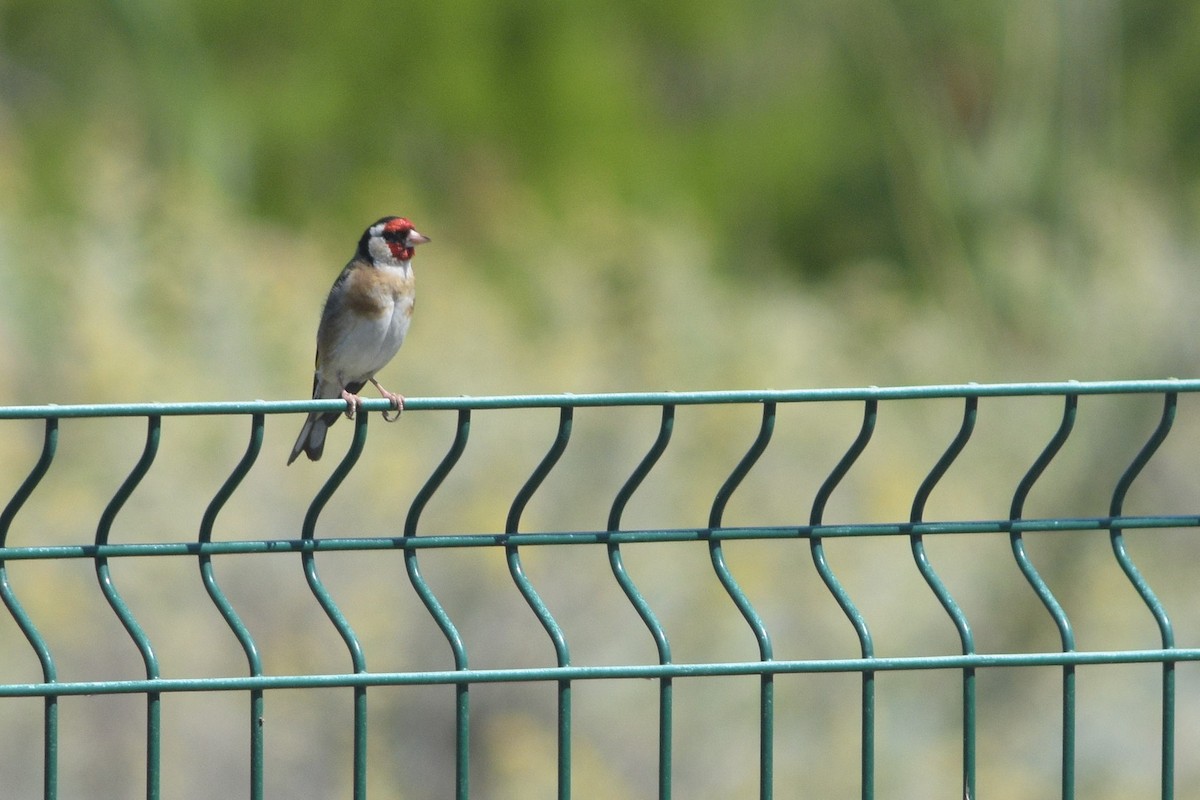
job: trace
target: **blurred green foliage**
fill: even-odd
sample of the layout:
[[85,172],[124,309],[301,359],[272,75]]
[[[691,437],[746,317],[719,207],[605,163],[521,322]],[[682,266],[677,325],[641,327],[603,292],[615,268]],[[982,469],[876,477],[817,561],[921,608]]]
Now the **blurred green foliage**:
[[1194,219],[1199,171],[1191,155],[1200,144],[1200,72],[1192,56],[1197,12],[1186,2],[1108,4],[1099,9],[1076,3],[828,2],[795,4],[491,3],[459,0],[382,9],[370,4],[74,2],[68,8],[31,2],[6,3],[2,35],[5,126],[31,174],[22,207],[79,214],[77,148],[90,137],[117,136],[158,179],[205,179],[241,212],[299,226],[321,219],[357,228],[386,186],[417,195],[442,217],[459,208],[482,169],[493,169],[556,203],[572,202],[579,189],[609,193],[624,213],[689,213],[705,236],[738,243],[730,268],[767,264],[801,276],[827,274],[850,262],[879,259],[915,280],[939,277],[941,268],[979,267],[972,255],[989,228],[1011,215],[1051,221],[1066,235],[1069,181],[1097,171],[1134,180],[1149,177],[1181,221]]
[[[0,5],[0,404],[301,397],[307,392],[318,306],[365,225],[384,214],[408,214],[435,240],[418,258],[420,309],[404,351],[379,377],[409,395],[776,387],[1194,375],[1199,358],[1197,225],[1200,221],[1200,9],[1187,2],[817,0],[801,3],[502,3],[473,0],[402,4],[8,0]],[[138,429],[116,423],[64,425],[61,459],[13,532],[14,544],[88,542],[105,501],[138,452]],[[162,459],[121,517],[115,535],[184,540],[244,445],[242,421],[166,423]],[[444,449],[449,422],[414,416],[373,434],[364,462],[325,513],[332,531],[395,531],[406,502]],[[881,445],[836,500],[845,519],[901,520],[921,476],[956,426],[957,409],[899,406],[881,425]],[[632,516],[647,526],[701,525],[713,492],[748,443],[753,419],[680,414],[677,463],[655,472]],[[529,528],[601,527],[607,500],[649,443],[648,421],[580,416],[572,470],[530,509]],[[455,476],[458,503],[431,513],[435,530],[496,530],[522,474],[536,462],[550,430],[539,420],[478,422],[471,458]],[[776,449],[730,511],[748,523],[793,521],[807,511],[796,486],[814,489],[857,425],[838,408],[782,423]],[[754,719],[734,721],[750,695],[726,685],[681,707],[680,796],[744,796],[752,779]],[[1156,413],[1137,403],[1084,408],[1080,432],[1040,498],[1047,514],[1103,514],[1112,483]],[[476,695],[481,797],[523,797],[549,775],[547,693]],[[951,475],[945,515],[1003,516],[1009,489],[1058,421],[984,404],[969,479]],[[854,646],[809,567],[748,549],[734,568],[799,655]],[[940,618],[907,610],[930,597],[893,568],[907,553],[882,546],[830,553],[896,651],[951,647]],[[801,685],[785,781],[825,780],[813,796],[849,796],[857,784],[852,687],[815,697]],[[892,749],[882,756],[880,784],[924,798],[934,777],[956,774],[955,720],[922,709],[939,676],[915,676],[880,713],[887,743],[937,742],[912,759]],[[282,468],[294,420],[270,423],[264,464],[230,505],[225,536],[293,537],[326,466]],[[263,564],[221,565],[279,667],[345,668],[303,594],[268,596]],[[672,551],[641,562],[672,635],[704,659],[746,633],[725,601]],[[539,633],[508,595],[502,564],[445,566],[441,590],[499,664],[521,662]],[[137,670],[83,575],[18,586],[47,626],[62,632],[91,612],[85,636],[63,635],[59,653],[79,669]],[[122,576],[164,649],[237,663],[220,623],[192,619],[206,601],[183,567],[158,564],[157,581]],[[1142,784],[1122,773],[1126,719],[1154,705],[1152,676],[1130,694],[1106,672],[1091,692],[1118,698],[1081,724],[1088,797],[1131,797]],[[396,797],[411,773],[445,780],[447,751],[422,726],[448,708],[440,695],[414,711],[406,694],[379,713],[377,794]],[[994,559],[963,546],[936,554],[958,572],[952,589],[1003,646],[1055,646],[1037,606],[1010,611]],[[984,714],[988,796],[1035,797],[1055,782],[1054,732],[1031,741],[1019,711]],[[652,741],[604,739],[627,720],[579,713],[579,796],[634,796],[650,780]],[[311,742],[276,729],[278,797],[341,786],[336,699],[291,699],[325,760],[312,760]],[[1106,618],[1111,562],[1073,541],[1035,553],[1085,624],[1113,639],[1144,629],[1145,619]],[[537,578],[599,661],[641,657],[642,630],[594,632],[588,604],[612,579],[545,570]],[[399,660],[444,653],[417,606],[381,618],[377,592],[344,567],[339,590],[378,650],[417,640]],[[238,733],[175,755],[173,796],[199,796],[229,760],[245,758]],[[74,755],[95,750],[73,713],[65,752],[93,797],[129,797],[138,759],[110,756],[100,774]],[[1150,507],[1191,510],[1193,460],[1182,444],[1164,459]],[[33,426],[0,435],[0,498],[21,479],[41,440]],[[1167,592],[1186,599],[1196,546],[1181,535],[1155,565]],[[1039,711],[1054,703],[1053,677],[1040,702],[997,677],[997,706]],[[0,725],[5,747],[25,767],[39,762],[33,738]],[[37,774],[5,764],[6,782],[36,784]],[[7,647],[2,674],[34,668]],[[86,719],[107,731],[115,712],[104,706]],[[349,425],[332,431],[330,453],[344,445]]]

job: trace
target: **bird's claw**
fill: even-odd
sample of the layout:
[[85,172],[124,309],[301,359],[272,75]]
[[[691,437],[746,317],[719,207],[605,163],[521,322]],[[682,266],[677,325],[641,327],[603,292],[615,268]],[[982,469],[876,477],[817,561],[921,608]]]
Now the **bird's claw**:
[[385,422],[393,422],[398,420],[404,409],[404,399],[401,395],[388,391],[375,380],[371,379],[372,384],[374,385],[384,398],[388,400],[393,406],[394,415],[389,417],[388,411],[383,411],[382,416]]
[[404,397],[390,392],[384,392],[385,398],[389,400],[393,406],[394,415],[390,416],[388,411],[382,412],[382,416],[385,422],[393,422],[399,419],[404,409]]
[[344,413],[348,420],[354,420],[356,412],[361,408],[362,400],[359,396],[352,393],[344,389],[341,394],[342,399],[347,403],[347,407]]

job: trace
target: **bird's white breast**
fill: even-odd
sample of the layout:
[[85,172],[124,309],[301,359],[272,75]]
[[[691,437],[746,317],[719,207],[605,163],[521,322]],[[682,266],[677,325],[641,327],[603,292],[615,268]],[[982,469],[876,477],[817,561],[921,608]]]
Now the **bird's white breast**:
[[364,381],[372,376],[393,358],[401,346],[408,331],[414,304],[413,280],[411,266],[403,264],[394,266],[379,266],[349,280],[345,288],[346,297],[341,298],[338,322],[329,322],[334,328],[328,334],[328,349],[323,355],[319,369],[324,376],[341,384]]

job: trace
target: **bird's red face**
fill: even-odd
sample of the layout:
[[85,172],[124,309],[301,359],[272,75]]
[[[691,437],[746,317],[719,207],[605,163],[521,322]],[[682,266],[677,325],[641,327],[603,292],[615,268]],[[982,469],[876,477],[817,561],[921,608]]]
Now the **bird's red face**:
[[415,247],[420,244],[427,243],[430,239],[416,231],[412,224],[407,218],[395,217],[383,222],[379,235],[386,244],[393,257],[399,261],[409,261],[413,256]]
[[414,229],[412,224],[407,218],[390,216],[382,218],[367,228],[359,242],[356,257],[383,265],[397,265],[407,262],[412,259],[416,245],[427,243],[431,240]]

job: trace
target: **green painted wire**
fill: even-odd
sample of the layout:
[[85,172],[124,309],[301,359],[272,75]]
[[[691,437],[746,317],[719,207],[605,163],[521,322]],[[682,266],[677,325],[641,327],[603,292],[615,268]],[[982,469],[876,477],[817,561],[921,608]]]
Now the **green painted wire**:
[[[823,521],[825,508],[831,495],[868,445],[873,434],[877,418],[878,404],[874,399],[864,402],[863,420],[856,438],[819,488],[814,499],[809,521],[811,526],[819,527]],[[821,578],[854,628],[859,641],[862,658],[867,659],[874,657],[873,641],[865,619],[829,566],[825,555],[822,536],[813,536],[810,540],[810,549],[814,564]],[[860,788],[862,800],[869,800],[874,797],[875,684],[873,671],[864,671],[862,675],[860,735]]]
[[[506,536],[517,533],[523,512],[529,501],[558,462],[570,439],[573,417],[573,407],[563,406],[560,410],[559,421],[556,436],[550,448],[518,492],[510,508],[506,521]],[[558,665],[563,668],[570,665],[569,649],[563,631],[525,573],[517,546],[509,541],[505,545],[506,558],[511,576],[516,586],[552,641]],[[569,800],[571,788],[572,757],[571,752],[571,730],[572,706],[570,681],[561,679],[558,683],[558,800]]]
[[[721,526],[725,509],[730,498],[767,448],[773,434],[776,417],[776,402],[768,401],[763,403],[762,419],[758,435],[716,494],[710,512],[708,524],[710,530]],[[709,538],[710,558],[717,577],[751,629],[758,645],[760,658],[764,663],[773,659],[772,643],[764,622],[732,574],[725,560],[721,540]],[[774,683],[772,674],[763,672],[760,679],[760,780],[759,792],[761,800],[769,800],[773,795],[774,739]]]
[[[619,490],[610,509],[607,532],[614,533],[619,531],[624,510],[629,500],[641,485],[668,447],[672,434],[675,416],[675,406],[664,405],[657,437],[646,454]],[[671,652],[669,642],[664,629],[627,572],[621,554],[619,541],[609,538],[607,544],[611,567],[617,581],[654,639],[660,663],[671,663]]]
[[[459,460],[466,446],[470,434],[471,414],[470,409],[461,409],[458,413],[455,437],[447,453],[415,497],[406,516],[404,531],[405,540],[411,541],[417,537],[419,519],[425,508]],[[468,659],[464,643],[455,625],[420,572],[416,548],[405,548],[406,569],[415,590],[446,638],[451,648],[456,670],[468,669]]]
[[[920,485],[913,501],[910,518],[912,524],[922,521],[926,502],[929,496],[969,441],[974,428],[979,398],[967,395],[964,404],[963,420],[955,437]],[[921,574],[951,619],[958,633],[964,654],[973,654],[975,650],[974,640],[967,618],[937,574],[929,560],[921,535],[914,533],[909,537],[915,562]],[[970,667],[963,669],[963,791],[966,798],[976,798],[976,712],[975,669]]]
[[[1165,392],[1162,413],[1157,427],[1119,479],[1113,493],[1109,512],[1111,517],[1121,517],[1128,490],[1169,434],[1176,416],[1177,396],[1176,392]],[[1128,554],[1122,529],[1115,526],[1110,529],[1110,540],[1115,557],[1121,568],[1153,616],[1159,629],[1163,648],[1168,651],[1176,647],[1173,627],[1165,608]],[[1174,795],[1175,732],[1175,660],[1163,660],[1161,741],[1162,745],[1160,778],[1162,800],[1171,800]]]
[[0,684],[0,698],[164,693],[225,692],[290,689],[321,689],[382,686],[427,686],[482,683],[495,684],[560,681],[722,677],[731,676],[849,674],[867,671],[893,672],[1034,667],[1089,666],[1131,664],[1200,663],[1200,648],[1177,647],[1124,650],[1018,653],[991,653],[855,658],[723,662],[515,668],[283,675],[72,681]]
[[[254,464],[261,450],[266,418],[259,412],[251,416],[251,429],[246,451],[243,456],[207,506],[201,520],[198,538],[200,544],[211,542],[216,517]],[[237,639],[246,657],[250,676],[263,675],[262,661],[252,636],[216,580],[210,553],[200,552],[199,567],[203,584],[212,601]],[[250,715],[249,719],[250,749],[251,800],[262,800],[264,793],[264,697],[261,689],[250,691]]]
[[[667,448],[672,436],[676,408],[669,404],[663,406],[658,433],[653,444],[615,496],[608,518],[608,532],[618,532],[624,510],[629,500],[641,485]],[[669,640],[663,627],[625,568],[619,542],[610,539],[607,544],[610,566],[618,583],[653,637],[660,665],[671,663],[672,658]],[[669,800],[672,793],[673,735],[673,685],[670,678],[661,678],[659,688],[659,711],[658,794],[659,800]]]
[[[414,499],[405,520],[404,535],[406,541],[416,537],[420,515],[459,460],[466,446],[470,434],[471,409],[459,409],[455,437],[448,451]],[[406,548],[404,552],[406,570],[414,589],[444,635],[451,649],[456,670],[466,670],[469,666],[467,651],[461,636],[449,615],[441,604],[421,573],[416,549]],[[469,793],[469,683],[455,684],[455,797],[459,800],[467,800]]]
[[[527,395],[464,397],[405,398],[405,411],[457,410],[464,408],[476,410],[491,409],[687,405],[710,405],[719,404],[883,401],[917,399],[1090,395],[1188,393],[1200,392],[1200,380],[1165,379],[1161,380],[1080,382],[1075,381],[987,384],[974,383],[919,386],[834,388],[826,389]],[[326,400],[246,401],[195,403],[164,403],[53,405],[0,407],[0,419],[28,419],[133,416],[178,416],[248,414],[252,413],[281,414],[345,411],[345,402],[339,399]],[[386,399],[362,399],[364,411],[390,411],[391,405]]]
[[1115,526],[1125,531],[1200,527],[1200,514],[1146,516],[1136,515],[1032,519],[962,520],[952,521],[744,527],[655,529],[649,530],[547,532],[526,534],[456,534],[410,537],[333,537],[318,539],[284,539],[213,541],[202,545],[195,542],[162,542],[91,545],[50,545],[0,548],[0,560],[35,560],[196,556],[202,553],[213,555],[301,553],[476,548],[503,546],[548,545],[586,546],[616,542],[620,544],[757,540],[797,540],[921,535],[926,536],[1008,534],[1014,531],[1058,533],[1101,531],[1107,534]]
[[[574,409],[564,406],[560,411],[560,419],[555,439],[550,448],[518,492],[507,515],[505,529],[506,537],[510,537],[518,532],[521,517],[529,501],[556,465],[570,440]],[[570,662],[569,650],[563,632],[524,571],[517,545],[512,543],[511,538],[506,538],[506,555],[510,572],[515,584],[551,639],[559,666],[567,666]]]
[[[153,464],[159,446],[161,431],[161,417],[151,415],[147,420],[146,442],[140,459],[109,501],[100,518],[95,539],[97,547],[107,544],[115,517]],[[160,677],[159,665],[150,641],[116,588],[105,556],[97,555],[95,559],[96,574],[103,594],[142,656],[147,678],[152,681]],[[146,794],[148,800],[156,800],[160,797],[161,773],[161,699],[159,691],[150,689],[147,693],[147,715]]]
[[[5,546],[11,525],[17,513],[39,484],[51,465],[57,449],[59,422],[56,418],[45,419],[43,446],[37,462],[0,514],[0,549]],[[37,656],[45,683],[50,684],[57,682],[57,670],[48,644],[18,600],[10,584],[6,563],[0,559],[0,596]],[[58,708],[56,695],[48,695],[44,698],[43,721],[43,799],[56,800],[58,792]]]
[[[776,417],[776,402],[765,402],[763,406],[762,419],[758,435],[715,495],[708,521],[709,530],[721,528],[724,512],[729,500],[761,456],[770,442]],[[762,620],[726,565],[719,538],[709,537],[709,549],[717,576],[750,627],[758,645],[760,658],[764,661],[772,660],[773,655],[770,637]]]
[[[313,549],[306,549],[301,552],[304,575],[313,594],[345,643],[351,658],[352,668],[355,674],[366,674],[367,666],[361,644],[356,634],[319,577]],[[360,411],[356,417],[355,431],[348,451],[314,498],[309,507],[302,525],[302,539],[308,541],[315,540],[315,526],[321,511],[355,465],[365,445],[367,434],[368,413]],[[354,686],[354,721],[352,766],[353,800],[365,800],[367,788],[367,698],[365,686]]]
[[[1018,484],[1010,508],[1010,520],[1018,520],[1023,516],[1025,502],[1029,493],[1070,436],[1076,419],[1078,403],[1078,395],[1067,394],[1064,399],[1063,415],[1055,433]],[[1010,544],[1018,567],[1050,615],[1058,630],[1063,652],[1075,651],[1076,644],[1071,624],[1064,610],[1032,562],[1025,549],[1022,533],[1013,529],[1010,533]],[[1075,796],[1076,709],[1075,686],[1075,669],[1073,665],[1063,665],[1062,698],[1061,793],[1063,800],[1072,800]]]

